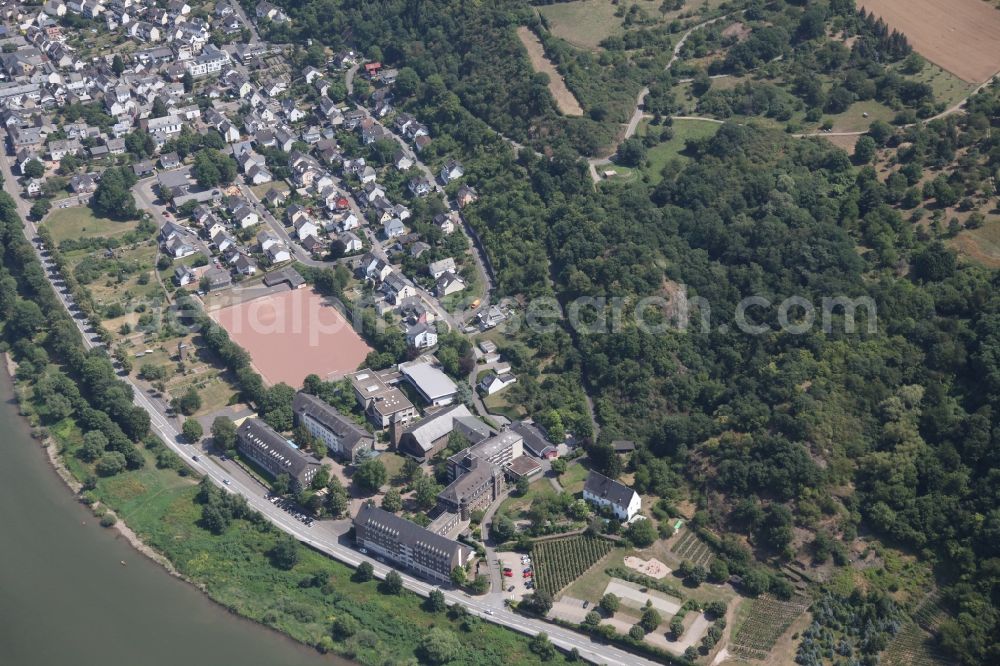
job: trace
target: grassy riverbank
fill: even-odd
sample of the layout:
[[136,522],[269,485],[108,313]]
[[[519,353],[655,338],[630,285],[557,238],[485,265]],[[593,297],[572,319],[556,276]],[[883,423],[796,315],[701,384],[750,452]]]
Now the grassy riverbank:
[[[379,593],[376,580],[361,583],[351,580],[354,570],[298,544],[298,563],[288,572],[272,565],[267,554],[283,536],[266,522],[237,520],[219,536],[200,527],[201,507],[195,500],[198,490],[196,480],[168,468],[157,468],[155,456],[145,448],[146,467],[98,480],[90,494],[112,510],[148,545],[166,557],[181,575],[204,590],[214,600],[236,613],[274,628],[302,642],[319,646],[365,664],[413,663],[423,636],[434,626],[453,632],[464,648],[453,664],[542,663],[528,648],[528,638],[474,618],[469,619],[424,611],[422,598],[407,591],[398,596]],[[77,458],[83,436],[70,418],[49,429],[69,470],[82,483],[92,474],[92,465]],[[33,423],[37,422],[30,383],[19,383],[23,410]],[[345,615],[355,618],[357,629],[352,636],[335,636],[330,628]],[[562,663],[564,659],[560,654],[548,663]]]

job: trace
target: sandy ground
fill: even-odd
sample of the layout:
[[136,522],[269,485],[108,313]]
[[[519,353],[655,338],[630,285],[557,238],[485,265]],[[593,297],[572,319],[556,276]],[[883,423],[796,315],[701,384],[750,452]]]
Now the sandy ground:
[[543,46],[537,36],[528,27],[522,26],[517,29],[518,36],[528,53],[530,60],[535,71],[547,74],[549,78],[549,89],[555,100],[558,107],[563,114],[573,116],[582,116],[584,112],[578,101],[566,85],[562,77],[552,63],[545,55]]
[[944,69],[971,83],[982,83],[1000,71],[1000,11],[982,0],[863,0],[857,4],[880,17],[890,26],[905,34],[914,50]]
[[314,373],[325,379],[335,379],[355,370],[371,350],[343,316],[317,293],[308,288],[271,293],[256,299],[210,312],[211,317],[226,329],[233,340],[249,352],[254,366],[268,384],[284,382],[298,389],[307,375]]
[[674,615],[680,610],[681,604],[653,594],[640,592],[639,587],[627,582],[612,579],[608,584],[605,590],[605,594],[612,593],[623,600],[629,600],[641,608],[646,604],[647,600],[652,600],[652,606],[662,613],[670,616]]
[[661,579],[671,572],[671,569],[658,559],[654,558],[647,560],[637,557],[629,556],[624,558],[624,562],[625,566],[652,578]]

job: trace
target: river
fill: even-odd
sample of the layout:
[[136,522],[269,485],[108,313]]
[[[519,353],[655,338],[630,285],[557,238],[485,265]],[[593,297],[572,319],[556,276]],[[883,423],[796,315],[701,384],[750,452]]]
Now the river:
[[238,664],[242,666],[343,666],[351,662],[321,655],[269,629],[230,614],[192,586],[176,578],[132,548],[116,531],[103,528],[87,509],[75,501],[69,490],[48,463],[45,452],[30,438],[26,422],[18,415],[9,376],[0,368],[0,512],[3,535],[0,539],[0,666],[50,666],[62,663],[77,666],[157,666]]

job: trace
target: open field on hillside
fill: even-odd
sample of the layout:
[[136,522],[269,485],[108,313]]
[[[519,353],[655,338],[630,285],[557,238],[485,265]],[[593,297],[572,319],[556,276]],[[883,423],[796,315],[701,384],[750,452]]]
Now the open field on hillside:
[[63,209],[55,208],[46,218],[44,224],[51,231],[54,241],[58,243],[67,239],[79,239],[95,237],[115,237],[136,229],[137,221],[116,221],[105,218],[96,218],[89,207],[78,206]]
[[578,101],[566,85],[563,79],[551,61],[546,57],[542,44],[536,35],[528,27],[522,26],[517,29],[517,35],[526,49],[530,60],[535,71],[545,73],[549,79],[548,87],[556,102],[557,106],[563,114],[571,116],[583,116],[583,110]]
[[[552,34],[581,49],[600,50],[600,42],[609,37],[620,35],[625,32],[624,17],[614,13],[625,6],[614,3],[610,0],[574,0],[570,2],[559,2],[538,7],[538,11],[545,19]],[[721,5],[723,0],[687,0],[680,9],[663,12],[659,11],[662,3],[657,0],[639,0],[636,4],[655,23],[667,23],[682,17],[697,16],[703,11],[708,11]]]
[[905,34],[913,48],[927,59],[969,82],[984,82],[1000,70],[1000,12],[991,5],[980,0],[863,0],[859,5],[880,17],[890,26]]

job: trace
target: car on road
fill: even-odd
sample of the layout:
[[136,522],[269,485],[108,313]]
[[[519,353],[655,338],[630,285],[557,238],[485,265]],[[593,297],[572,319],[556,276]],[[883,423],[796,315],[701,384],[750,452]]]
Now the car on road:
[[220,460],[223,461],[227,461],[228,459],[226,455],[225,454],[221,454],[223,455],[220,455]]
[[585,599],[581,607],[585,609],[589,607],[590,602],[586,600]]
[[200,458],[198,455],[194,455],[192,458],[192,460],[196,462],[200,460]]
[[515,590],[515,586],[514,585],[510,585],[507,589],[508,592],[512,592]]
[[359,552],[363,554],[367,554],[368,552],[366,548],[361,548],[360,547]]
[[492,615],[494,614],[493,610],[489,609],[488,608],[485,612],[485,614],[493,616]]
[[230,485],[231,483],[232,482],[228,479],[224,479],[223,482],[226,485]]

